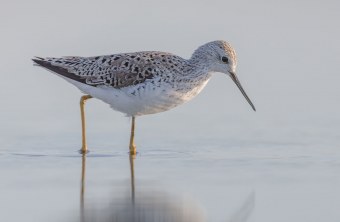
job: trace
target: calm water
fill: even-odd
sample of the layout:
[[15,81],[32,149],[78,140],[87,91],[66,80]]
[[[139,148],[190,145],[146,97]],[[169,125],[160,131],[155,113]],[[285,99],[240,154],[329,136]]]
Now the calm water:
[[[0,154],[0,197],[0,221],[80,221],[82,214],[86,221],[118,221],[133,221],[131,215],[145,218],[149,217],[148,221],[337,221],[340,217],[340,196],[339,187],[340,157],[337,147],[327,146],[322,147],[305,144],[291,143],[255,143],[235,141],[226,142],[222,140],[169,143],[165,145],[158,145],[159,140],[150,141],[151,145],[139,145],[140,151],[134,161],[134,196],[137,210],[131,206],[132,189],[131,184],[131,165],[126,146],[92,148],[86,159],[77,153],[78,146],[64,144],[74,140],[69,135],[64,142],[56,143],[63,140],[63,137],[40,138],[36,137],[25,138],[26,144],[20,143],[13,147],[9,144],[3,144],[4,149]],[[91,142],[100,144],[100,139]],[[73,136],[79,139],[79,134]]]

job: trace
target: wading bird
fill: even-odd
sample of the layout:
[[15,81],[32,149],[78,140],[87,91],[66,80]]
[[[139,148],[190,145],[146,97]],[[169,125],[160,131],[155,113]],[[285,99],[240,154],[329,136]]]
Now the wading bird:
[[255,112],[254,106],[243,89],[235,73],[237,63],[235,51],[229,43],[220,40],[207,43],[199,47],[194,52],[190,59],[184,59],[176,55],[164,52],[150,51],[127,53],[90,57],[34,58],[33,61],[40,66],[45,68],[55,73],[77,87],[87,95],[82,96],[80,101],[82,128],[82,153],[87,151],[85,127],[85,120],[84,107],[85,101],[91,98],[97,98],[109,104],[113,109],[124,113],[132,118],[130,142],[130,153],[135,154],[136,148],[134,141],[135,119],[138,116],[157,113],[169,110],[192,99],[204,88],[211,77],[213,72],[220,72],[230,76]]

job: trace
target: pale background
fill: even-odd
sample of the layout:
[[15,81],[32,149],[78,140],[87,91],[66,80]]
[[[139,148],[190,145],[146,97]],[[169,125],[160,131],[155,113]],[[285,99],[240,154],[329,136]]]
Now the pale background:
[[[136,142],[141,153],[149,149],[162,150],[180,150],[191,152],[204,145],[208,153],[211,145],[229,158],[228,148],[237,148],[238,155],[248,155],[250,149],[252,153],[249,157],[272,158],[275,169],[275,158],[289,162],[281,170],[286,175],[295,175],[293,181],[289,180],[287,186],[278,183],[271,192],[278,195],[283,207],[274,214],[266,213],[259,208],[250,220],[255,221],[340,221],[340,177],[339,147],[340,143],[340,76],[339,72],[340,52],[340,6],[338,1],[263,1],[102,1],[37,1],[1,1],[0,14],[0,154],[14,165],[10,154],[17,153],[64,152],[75,152],[80,146],[80,132],[79,99],[82,94],[76,88],[60,78],[43,69],[32,66],[32,56],[67,56],[71,55],[88,56],[147,50],[168,51],[188,59],[197,47],[209,41],[220,39],[230,42],[237,52],[238,62],[237,72],[242,85],[258,110],[254,113],[232,81],[221,73],[215,75],[201,94],[191,102],[165,113],[137,118]],[[89,146],[102,152],[123,152],[127,147],[129,136],[129,121],[122,114],[112,111],[109,106],[99,101],[91,100],[87,104]],[[303,206],[303,210],[294,211],[290,201],[285,202],[287,194],[280,190],[292,191],[292,187],[298,190],[292,197],[307,191],[296,202],[296,206]],[[9,181],[0,192],[4,192],[11,187],[10,172],[17,172],[15,167],[10,170],[4,163],[0,171],[8,176],[4,180]],[[299,157],[308,162],[298,174],[293,170],[301,164]],[[8,220],[16,209],[13,203],[5,215]],[[207,206],[207,215],[213,208],[213,202],[200,203]],[[263,183],[257,178],[251,188]],[[0,201],[0,210],[9,203]],[[274,166],[263,164],[264,169],[270,169]],[[300,183],[294,179],[308,177]],[[260,170],[249,174],[255,177]],[[272,204],[265,205],[269,212]],[[283,180],[279,175],[275,182]],[[286,215],[276,219],[277,214]],[[310,194],[317,195],[309,200]],[[20,188],[13,188],[13,194]]]

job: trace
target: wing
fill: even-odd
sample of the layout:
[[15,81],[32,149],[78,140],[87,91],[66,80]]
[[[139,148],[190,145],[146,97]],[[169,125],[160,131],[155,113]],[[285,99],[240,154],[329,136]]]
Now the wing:
[[37,58],[32,60],[39,65],[63,76],[91,86],[100,86],[104,85],[113,87],[119,89],[127,86],[139,84],[168,72],[174,68],[174,64],[182,63],[184,60],[177,56],[168,53],[158,52],[138,52],[134,53],[128,53],[102,56],[92,57],[75,57],[53,58]]

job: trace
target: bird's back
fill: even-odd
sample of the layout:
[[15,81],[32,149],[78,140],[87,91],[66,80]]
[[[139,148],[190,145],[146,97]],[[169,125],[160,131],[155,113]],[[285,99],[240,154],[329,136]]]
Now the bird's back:
[[161,75],[165,75],[169,72],[176,73],[182,72],[181,68],[185,65],[186,61],[180,57],[169,53],[149,51],[151,52],[141,52],[117,54],[92,57],[74,57],[52,58],[38,58],[32,60],[41,66],[61,75],[79,82],[90,85],[94,87],[104,85],[119,89],[125,87],[138,84]]

